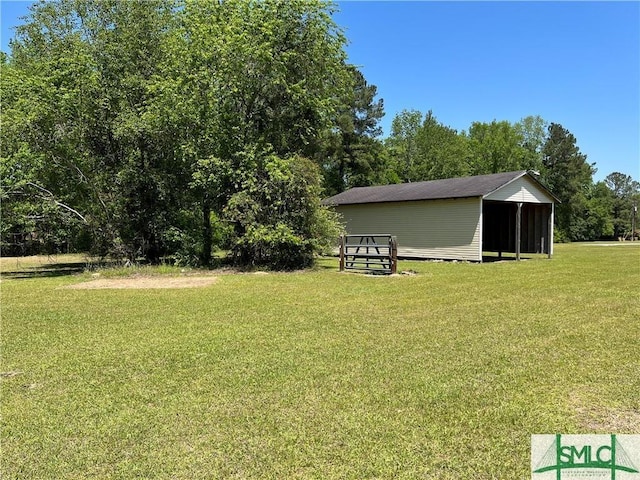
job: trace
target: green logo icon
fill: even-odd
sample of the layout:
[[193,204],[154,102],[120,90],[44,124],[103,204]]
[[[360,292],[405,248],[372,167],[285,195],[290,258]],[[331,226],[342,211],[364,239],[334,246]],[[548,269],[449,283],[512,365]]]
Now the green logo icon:
[[[637,448],[639,435],[627,435],[623,437],[632,437],[634,449],[625,449],[615,434],[609,435],[564,435],[557,434],[555,435],[532,435],[532,468],[533,474],[543,474],[547,472],[555,472],[556,480],[562,480],[563,472],[567,474],[565,478],[580,476],[586,472],[602,472],[605,476],[598,475],[598,478],[608,478],[616,480],[616,473],[620,480],[628,478],[640,478],[640,473],[632,458],[637,460],[640,454]],[[545,437],[547,447],[543,454],[534,459],[534,453],[540,453],[540,447],[545,444],[534,437]],[[533,476],[533,478],[544,478],[541,476]],[[552,478],[546,474],[545,478]],[[551,437],[551,443],[547,437]]]

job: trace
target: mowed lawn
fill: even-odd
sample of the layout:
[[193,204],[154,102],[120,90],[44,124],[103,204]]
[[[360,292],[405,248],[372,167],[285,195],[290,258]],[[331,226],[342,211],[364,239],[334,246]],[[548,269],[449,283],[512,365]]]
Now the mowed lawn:
[[[554,259],[540,257],[521,262],[482,263],[400,262],[400,271],[413,270],[418,274],[383,277],[338,273],[336,259],[322,260],[316,270],[284,274],[220,274],[215,284],[187,289],[68,289],[69,285],[92,280],[91,274],[55,275],[14,259],[3,259],[1,341],[2,479],[211,479],[366,478],[503,479],[530,478],[530,435],[534,433],[640,433],[640,245],[557,244]],[[17,268],[33,272],[26,275],[6,274]],[[76,260],[57,256],[58,264]]]

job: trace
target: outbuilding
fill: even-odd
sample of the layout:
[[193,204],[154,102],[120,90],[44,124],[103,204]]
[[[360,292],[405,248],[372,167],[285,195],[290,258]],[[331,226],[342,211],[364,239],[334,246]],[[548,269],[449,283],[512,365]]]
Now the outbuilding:
[[521,253],[546,253],[550,258],[553,252],[553,228],[554,204],[559,200],[527,170],[486,175],[391,185],[353,188],[324,200],[323,204],[332,206],[342,215],[348,235],[392,234],[398,238],[398,256],[419,258],[482,261],[484,252],[514,253],[519,260]]

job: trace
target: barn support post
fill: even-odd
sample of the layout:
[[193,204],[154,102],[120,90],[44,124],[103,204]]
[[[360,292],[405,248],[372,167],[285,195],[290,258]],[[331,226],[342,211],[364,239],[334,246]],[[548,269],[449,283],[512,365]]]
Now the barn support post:
[[344,271],[345,267],[345,237],[344,235],[340,235],[339,246],[340,265],[339,269],[340,271]]
[[523,203],[519,202],[517,204],[516,220],[515,233],[515,246],[516,260],[518,261],[520,260],[521,246],[521,227],[522,207]]
[[553,244],[553,239],[554,217],[554,205],[553,202],[550,206],[550,211],[548,221],[548,258],[550,259],[552,258]]

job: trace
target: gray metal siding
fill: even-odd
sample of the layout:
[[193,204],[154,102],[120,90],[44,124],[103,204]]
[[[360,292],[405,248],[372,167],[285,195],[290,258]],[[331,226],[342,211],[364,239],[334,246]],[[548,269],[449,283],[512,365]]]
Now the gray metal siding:
[[460,199],[400,202],[337,206],[336,210],[343,215],[348,234],[394,234],[398,240],[398,254],[405,257],[409,256],[425,258],[481,261],[481,217],[480,197]]

